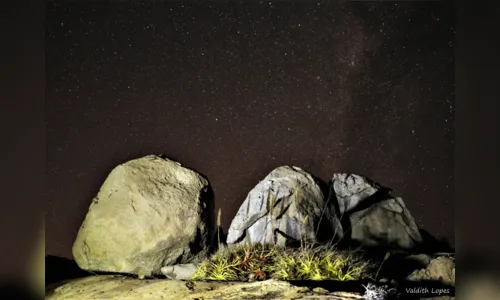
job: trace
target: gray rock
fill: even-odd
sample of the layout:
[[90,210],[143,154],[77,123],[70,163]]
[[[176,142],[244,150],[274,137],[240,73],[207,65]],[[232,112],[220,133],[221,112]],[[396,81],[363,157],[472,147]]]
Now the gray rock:
[[147,276],[161,274],[161,267],[176,263],[186,263],[200,259],[206,255],[210,229],[207,223],[206,210],[207,203],[203,200],[203,193],[208,189],[208,182],[204,177],[174,161],[152,155],[129,161],[114,168],[103,184],[98,194],[93,200],[73,245],[73,255],[78,265],[84,270],[126,273]]
[[338,173],[334,174],[329,186],[333,192],[331,198],[336,198],[338,205],[339,214],[341,219],[348,218],[350,227],[343,230],[353,240],[358,242],[364,246],[388,246],[406,249],[413,248],[422,242],[422,238],[415,222],[401,198],[395,198],[390,195],[391,190],[363,176],[355,174]]
[[386,246],[404,249],[411,249],[417,246],[422,242],[422,238],[415,222],[401,198],[386,199],[374,204],[367,208],[350,214],[351,232],[351,239],[365,246]]
[[453,257],[445,256],[441,256],[431,260],[427,267],[423,269],[417,270],[410,274],[407,279],[413,281],[425,281],[427,280],[440,281],[441,283],[453,286],[455,285],[455,263]]
[[161,271],[166,277],[170,279],[185,280],[190,280],[196,271],[198,264],[178,264],[180,265],[166,266],[162,268],[161,267]]
[[240,243],[256,243],[285,245],[287,241],[298,241],[302,240],[317,241],[318,239],[316,232],[319,221],[329,227],[331,232],[341,233],[341,228],[339,220],[330,206],[326,205],[323,193],[310,174],[297,167],[282,166],[275,169],[252,189],[239,209],[228,230],[227,240],[228,246]]
[[[363,176],[357,174],[337,173],[334,174],[330,184],[333,188],[339,207],[339,213],[342,214],[348,213],[359,206],[376,193],[382,190],[383,187]],[[386,189],[388,193],[391,190]]]

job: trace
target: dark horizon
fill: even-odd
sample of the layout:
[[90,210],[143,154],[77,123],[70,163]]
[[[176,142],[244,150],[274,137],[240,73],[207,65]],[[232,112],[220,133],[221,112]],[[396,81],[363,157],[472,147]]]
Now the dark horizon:
[[358,173],[392,189],[394,195],[400,196],[421,228],[454,244],[453,152],[454,148],[454,31],[452,6],[446,2],[411,2],[395,3],[349,2],[341,5],[318,2],[266,2],[223,4],[166,2],[54,3],[47,5],[47,172],[46,183],[49,202],[46,218],[46,254],[71,258],[71,246],[92,199],[108,174],[118,164],[150,154],[165,155],[206,176],[210,182],[215,196],[215,210],[222,208],[222,226],[225,230],[249,191],[274,168],[283,165],[296,165],[327,183],[335,172]]

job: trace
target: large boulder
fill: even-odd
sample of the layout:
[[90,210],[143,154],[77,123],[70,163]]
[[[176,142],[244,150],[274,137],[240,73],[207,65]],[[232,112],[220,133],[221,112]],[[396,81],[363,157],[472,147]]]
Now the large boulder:
[[229,228],[226,242],[229,246],[240,243],[255,243],[285,245],[289,242],[306,241],[315,242],[320,240],[317,233],[319,224],[323,227],[327,227],[333,234],[336,230],[341,233],[341,225],[331,206],[326,205],[324,196],[320,188],[310,174],[297,167],[281,166],[271,172],[249,192],[245,200],[239,209]]
[[411,249],[421,244],[422,238],[415,222],[409,211],[401,198],[391,196],[391,190],[380,185],[360,175],[340,173],[334,175],[330,184],[334,192],[332,196],[337,199],[341,218],[347,218],[349,228],[344,228],[344,232],[353,240],[364,246],[387,247],[405,249]]
[[73,255],[78,265],[85,270],[127,273],[147,276],[161,274],[161,268],[166,265],[196,261],[205,256],[208,250],[211,230],[208,218],[206,193],[209,187],[208,181],[198,173],[184,167],[179,162],[151,155],[145,157],[129,161],[114,168],[105,181],[97,195],[93,200],[73,245]]

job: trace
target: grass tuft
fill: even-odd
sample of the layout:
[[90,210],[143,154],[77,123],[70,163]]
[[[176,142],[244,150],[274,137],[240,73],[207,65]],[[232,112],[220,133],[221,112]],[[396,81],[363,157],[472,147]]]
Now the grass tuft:
[[[316,281],[325,280],[344,281],[361,280],[367,278],[374,280],[378,275],[383,263],[388,257],[388,253],[379,267],[367,258],[361,250],[343,250],[336,248],[338,241],[334,245],[333,241],[337,233],[336,230],[333,238],[327,245],[319,246],[314,246],[308,243],[302,233],[302,225],[299,224],[300,248],[288,248],[275,244],[252,243],[240,244],[230,248],[222,247],[218,231],[218,238],[219,250],[201,262],[192,278],[194,280],[240,281],[255,280],[263,280],[271,278],[278,280],[311,280]],[[272,232],[274,232],[273,211],[277,201],[277,195],[272,195],[269,190],[266,199],[266,208],[271,219]],[[320,218],[320,223],[329,203],[331,197],[327,199]],[[294,193],[298,204],[301,190],[297,188]],[[309,223],[309,215],[300,221],[307,227]],[[219,209],[217,219],[217,227],[220,228],[220,222],[221,210]],[[250,209],[250,203],[248,200],[247,209],[247,216]],[[344,216],[342,212],[340,219]],[[319,229],[319,224],[316,233]]]
[[287,248],[271,244],[267,245],[257,244],[238,245],[231,248],[222,249],[201,263],[193,277],[194,280],[217,280],[221,281],[242,280],[263,280],[271,278],[279,280],[312,280],[316,281],[325,280],[348,281],[374,277],[377,269],[375,264],[365,259],[363,253],[359,250],[341,250],[326,246],[316,247],[308,245],[303,245],[299,248]]

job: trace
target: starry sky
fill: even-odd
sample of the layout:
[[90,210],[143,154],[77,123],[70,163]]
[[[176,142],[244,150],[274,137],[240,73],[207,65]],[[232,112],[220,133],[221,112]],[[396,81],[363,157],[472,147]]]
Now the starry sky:
[[222,225],[225,230],[251,188],[274,168],[283,165],[296,165],[327,182],[335,171],[361,174],[393,189],[393,194],[401,196],[420,227],[437,237],[454,242],[453,200],[454,100],[454,30],[452,8],[448,2],[426,1],[383,2],[271,1],[192,1],[90,2],[50,2],[46,15],[46,55],[47,195],[49,203],[46,218],[46,253],[71,258],[71,247],[92,199],[111,170],[120,163],[149,154],[164,154],[208,177],[214,192],[216,209],[222,208]]

